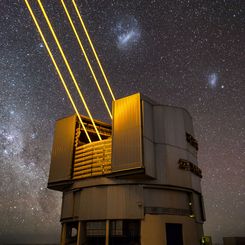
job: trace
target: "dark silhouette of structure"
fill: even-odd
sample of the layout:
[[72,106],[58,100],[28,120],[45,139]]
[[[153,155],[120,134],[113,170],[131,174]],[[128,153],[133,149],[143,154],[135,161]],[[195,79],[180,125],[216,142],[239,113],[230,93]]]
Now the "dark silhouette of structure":
[[61,216],[62,229],[61,244],[105,244],[178,245],[191,245],[200,244],[203,233],[203,223],[205,219],[204,209],[200,182],[202,174],[197,162],[198,143],[194,137],[192,119],[190,115],[185,109],[157,104],[139,93],[113,102],[113,125],[94,120],[102,139],[99,141],[89,118],[82,117],[86,128],[93,142],[89,143],[81,126],[75,115],[57,121],[55,130],[48,188],[63,191],[63,198]]

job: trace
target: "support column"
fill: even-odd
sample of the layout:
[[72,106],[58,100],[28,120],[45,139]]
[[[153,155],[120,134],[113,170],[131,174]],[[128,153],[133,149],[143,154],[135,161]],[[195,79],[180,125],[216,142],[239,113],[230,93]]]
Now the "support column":
[[60,244],[63,245],[67,244],[66,243],[66,229],[67,231],[66,223],[62,223],[61,239],[61,240]]
[[109,220],[106,220],[106,234],[105,245],[109,245]]
[[77,245],[82,245],[86,243],[86,226],[85,222],[79,221],[78,224],[78,228],[77,241]]

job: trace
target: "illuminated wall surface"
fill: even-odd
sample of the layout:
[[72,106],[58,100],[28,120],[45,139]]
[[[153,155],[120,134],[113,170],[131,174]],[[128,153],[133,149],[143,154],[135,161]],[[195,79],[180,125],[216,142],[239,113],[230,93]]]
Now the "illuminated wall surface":
[[96,132],[89,118],[82,117],[85,126],[92,140],[92,144],[88,142],[84,132],[76,116],[68,117],[57,121],[55,131],[48,187],[56,190],[63,191],[63,201],[61,215],[62,230],[61,239],[62,244],[142,244],[190,245],[201,244],[203,233],[202,227],[205,217],[200,183],[202,174],[197,162],[197,156],[198,144],[194,136],[191,116],[185,109],[157,104],[139,93],[113,102],[113,125],[94,120],[102,140],[98,139]]

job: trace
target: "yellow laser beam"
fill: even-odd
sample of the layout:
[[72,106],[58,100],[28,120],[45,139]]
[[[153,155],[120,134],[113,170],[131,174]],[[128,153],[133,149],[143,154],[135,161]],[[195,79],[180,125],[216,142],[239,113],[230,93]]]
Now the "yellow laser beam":
[[73,23],[70,15],[68,11],[64,2],[64,0],[61,0],[63,7],[66,13],[66,14],[71,26],[76,37],[83,54],[90,70],[90,72],[91,72],[98,89],[105,105],[108,112],[111,118],[112,118],[112,115],[107,102],[102,91],[96,76],[89,60],[87,55],[80,38]]
[[96,51],[92,42],[89,34],[86,27],[81,15],[76,4],[75,0],[72,0],[73,5],[76,11],[78,17],[83,28],[88,40],[95,57],[100,69],[105,81],[108,88],[110,92],[113,99],[114,101],[115,99],[115,98],[110,85],[106,75],[99,59]]
[[103,140],[102,139],[99,133],[92,116],[85,100],[83,95],[82,94],[75,77],[73,73],[65,55],[57,37],[49,19],[43,6],[41,2],[41,0],[38,0],[38,3],[44,16],[46,21],[58,47],[64,61],[72,79],[78,92],[81,99],[83,103],[91,121],[94,127],[96,132],[99,139],[99,140]]
[[58,66],[51,51],[47,42],[44,36],[36,18],[34,14],[30,5],[29,4],[28,0],[25,0],[26,5],[36,26],[39,33],[44,43],[50,57],[55,67],[61,81],[69,98],[72,105],[78,117],[84,131],[90,143],[91,141],[90,136],[89,136],[85,126],[83,122],[76,106],[74,102],[66,84]]

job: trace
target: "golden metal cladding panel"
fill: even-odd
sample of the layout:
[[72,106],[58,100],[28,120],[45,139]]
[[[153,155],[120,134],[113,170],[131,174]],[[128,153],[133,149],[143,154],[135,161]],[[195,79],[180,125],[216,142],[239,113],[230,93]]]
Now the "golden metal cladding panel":
[[142,133],[141,110],[141,103],[140,94],[136,94],[131,96],[117,100],[113,102],[113,117],[112,150],[112,171],[118,171],[130,169],[143,167],[142,154]]
[[74,145],[75,134],[76,116],[71,116],[57,121],[55,126],[55,130],[53,144],[51,159],[50,171],[49,176],[49,183],[70,180],[71,178],[72,165]]

